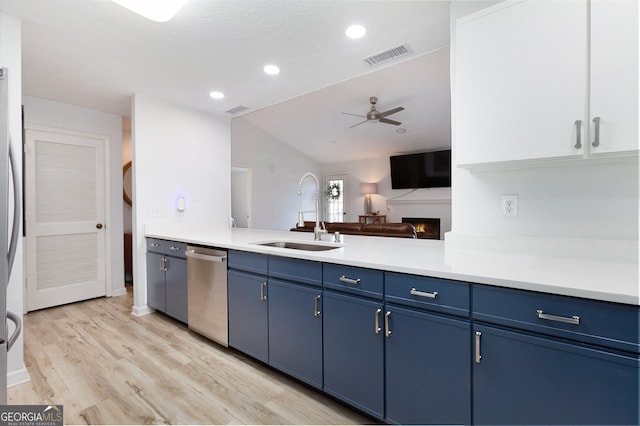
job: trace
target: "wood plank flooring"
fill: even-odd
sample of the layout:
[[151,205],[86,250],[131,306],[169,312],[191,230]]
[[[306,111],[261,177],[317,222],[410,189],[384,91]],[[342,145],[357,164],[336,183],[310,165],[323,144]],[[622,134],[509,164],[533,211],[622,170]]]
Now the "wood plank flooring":
[[25,363],[32,379],[28,382],[8,389],[8,404],[64,404],[64,424],[364,424],[372,420],[317,392],[235,351],[224,348],[188,330],[186,326],[161,314],[152,314],[137,318],[131,315],[132,298],[129,286],[127,296],[104,298],[28,313],[24,318]]

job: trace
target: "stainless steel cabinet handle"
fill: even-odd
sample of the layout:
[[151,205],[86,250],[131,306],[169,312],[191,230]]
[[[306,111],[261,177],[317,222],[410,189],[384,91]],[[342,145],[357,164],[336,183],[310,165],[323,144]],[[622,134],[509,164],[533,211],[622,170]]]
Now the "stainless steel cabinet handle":
[[361,279],[355,279],[347,278],[347,277],[343,275],[338,279],[342,282],[355,285],[359,285],[361,281]]
[[172,251],[179,251],[180,249],[180,247],[175,246],[171,246],[170,249]]
[[158,243],[152,243],[148,246],[156,248],[160,246],[159,245]]
[[548,320],[578,325],[580,324],[580,316],[565,317],[549,314],[545,314],[541,309],[536,311],[538,318]]
[[415,289],[416,288],[412,288],[410,291],[411,296],[412,295],[419,296],[429,298],[436,299],[438,295],[438,292],[432,292],[432,293],[420,291]]
[[480,345],[480,341],[482,333],[477,331],[475,333],[475,363],[480,364],[482,358],[481,353]]
[[381,334],[379,333],[383,330],[379,327],[379,316],[382,311],[382,309],[378,308],[375,313],[375,322],[374,326],[375,334]]
[[167,259],[163,257],[163,258],[160,259],[160,269],[163,271],[167,271],[168,269],[168,259]]
[[267,284],[266,282],[262,282],[260,286],[260,299],[261,301],[265,301],[267,300],[267,296],[266,291]]
[[580,149],[582,147],[581,140],[581,125],[582,121],[580,120],[576,120],[574,124],[575,124],[576,130],[576,142],[575,147],[576,149]]
[[391,312],[389,311],[388,310],[385,314],[385,335],[386,337],[390,337],[391,336],[391,332],[390,328],[389,319],[391,315]]
[[314,299],[314,315],[315,317],[319,317],[321,313],[321,312],[319,309],[319,302],[321,298],[321,295],[316,295]]
[[592,146],[597,148],[600,144],[599,140],[600,126],[600,117],[594,117],[592,121],[593,121],[594,125],[594,141],[592,142]]

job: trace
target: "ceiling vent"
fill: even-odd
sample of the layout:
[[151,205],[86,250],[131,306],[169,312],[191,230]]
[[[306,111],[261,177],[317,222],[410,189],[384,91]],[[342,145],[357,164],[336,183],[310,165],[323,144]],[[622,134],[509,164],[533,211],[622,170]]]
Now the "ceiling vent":
[[250,108],[243,106],[240,105],[238,106],[226,111],[226,113],[231,114],[236,114],[247,110]]
[[411,49],[406,43],[401,45],[387,50],[363,59],[370,66],[376,66],[380,64],[394,60],[400,57],[405,56],[413,52]]

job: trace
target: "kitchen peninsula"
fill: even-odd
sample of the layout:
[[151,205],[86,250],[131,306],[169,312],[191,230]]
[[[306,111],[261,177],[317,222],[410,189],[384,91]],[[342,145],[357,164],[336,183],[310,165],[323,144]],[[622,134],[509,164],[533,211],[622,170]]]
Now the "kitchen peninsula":
[[[634,424],[638,422],[638,386],[640,359],[638,265],[633,261],[597,262],[572,258],[503,253],[480,250],[446,249],[443,241],[343,235],[343,243],[314,242],[310,234],[250,229],[202,229],[173,225],[148,224],[144,232],[148,237],[228,249],[229,345],[376,418],[391,423],[464,424],[579,423]],[[260,245],[276,240],[338,247],[324,251],[308,251]]]
[[[145,236],[209,246],[347,265],[471,282],[635,305],[640,305],[638,279],[638,264],[631,262],[597,262],[586,260],[522,255],[472,250],[446,250],[443,240],[425,240],[343,235],[344,242],[339,249],[322,252],[286,249],[256,245],[257,242],[280,240],[313,242],[313,236],[305,233],[236,228],[229,229],[223,228],[190,227],[178,225],[148,224],[145,229]],[[328,243],[330,236],[324,236]]]

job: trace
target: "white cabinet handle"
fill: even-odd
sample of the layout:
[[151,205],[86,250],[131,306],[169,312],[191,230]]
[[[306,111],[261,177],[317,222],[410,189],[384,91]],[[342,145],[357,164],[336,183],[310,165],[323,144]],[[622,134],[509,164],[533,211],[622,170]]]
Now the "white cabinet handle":
[[548,320],[578,325],[580,324],[580,316],[564,317],[545,313],[541,310],[537,310],[536,313],[538,318]]
[[438,295],[438,292],[432,292],[432,293],[420,291],[415,289],[416,288],[411,288],[410,293],[412,295],[424,297],[429,298],[436,299]]
[[575,124],[576,130],[576,141],[575,148],[578,149],[582,148],[581,137],[581,125],[582,121],[580,120],[576,120],[574,124]]
[[599,140],[600,128],[600,117],[594,117],[592,121],[593,121],[594,125],[594,141],[592,142],[592,146],[597,148],[600,144]]

